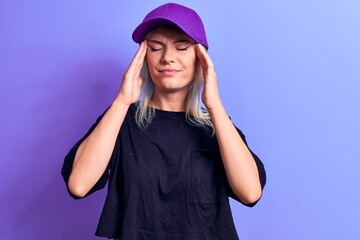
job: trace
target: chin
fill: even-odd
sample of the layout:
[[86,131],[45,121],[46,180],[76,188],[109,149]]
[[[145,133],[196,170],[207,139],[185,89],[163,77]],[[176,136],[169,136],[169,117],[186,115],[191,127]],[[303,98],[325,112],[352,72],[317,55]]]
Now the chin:
[[185,92],[187,93],[188,91],[188,85],[181,85],[183,86],[175,85],[160,85],[156,86],[155,84],[155,89],[161,90],[159,91],[161,92],[168,93]]

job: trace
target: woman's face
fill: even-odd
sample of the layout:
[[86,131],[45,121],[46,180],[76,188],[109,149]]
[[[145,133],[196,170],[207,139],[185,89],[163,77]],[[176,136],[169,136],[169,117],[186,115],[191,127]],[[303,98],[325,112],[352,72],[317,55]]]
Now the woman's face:
[[149,70],[149,72],[154,84],[156,93],[162,92],[166,93],[175,92],[182,92],[187,93],[189,85],[194,77],[196,64],[196,57],[194,41],[181,31],[170,27],[161,27],[152,31],[146,38],[148,45],[146,58]]

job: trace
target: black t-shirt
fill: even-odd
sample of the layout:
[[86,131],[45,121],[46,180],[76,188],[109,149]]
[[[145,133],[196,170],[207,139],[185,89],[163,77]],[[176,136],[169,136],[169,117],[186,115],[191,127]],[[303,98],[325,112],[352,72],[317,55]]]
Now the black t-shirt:
[[[216,136],[212,134],[212,128],[195,126],[186,121],[185,113],[155,110],[155,116],[149,126],[144,130],[139,128],[135,121],[136,104],[130,107],[120,130],[108,168],[96,184],[90,191],[88,195],[104,187],[108,180],[108,193],[95,235],[100,236],[125,240],[147,240],[151,239],[162,240],[217,240],[221,239],[228,240],[238,239],[232,216],[228,198],[230,196],[239,201],[229,186],[222,162]],[[65,158],[62,173],[66,183],[69,179],[76,150],[84,139],[90,134],[102,117],[101,115],[97,121],[88,132],[71,150]],[[257,156],[253,154],[258,167],[262,188],[265,184],[265,173],[263,165]],[[244,142],[245,136],[238,130]]]

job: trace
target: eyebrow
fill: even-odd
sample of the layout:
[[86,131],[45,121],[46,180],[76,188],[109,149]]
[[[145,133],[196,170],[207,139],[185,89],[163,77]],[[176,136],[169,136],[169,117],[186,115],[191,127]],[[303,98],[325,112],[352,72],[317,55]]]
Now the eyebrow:
[[[173,41],[173,43],[193,43],[192,41],[184,39],[180,39]],[[164,45],[164,43],[162,41],[154,39],[149,39],[146,41],[159,44]]]

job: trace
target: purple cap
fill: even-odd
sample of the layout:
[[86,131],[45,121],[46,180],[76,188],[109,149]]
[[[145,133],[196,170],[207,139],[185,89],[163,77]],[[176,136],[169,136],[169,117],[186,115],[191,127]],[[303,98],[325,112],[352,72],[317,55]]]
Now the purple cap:
[[143,39],[149,32],[158,27],[165,26],[174,26],[179,28],[187,35],[197,43],[204,45],[207,49],[208,47],[205,30],[201,19],[197,13],[193,10],[187,7],[177,4],[173,3],[169,3],[160,6],[153,10],[147,14],[142,22],[134,31],[132,35],[133,40],[137,43],[141,43]]

